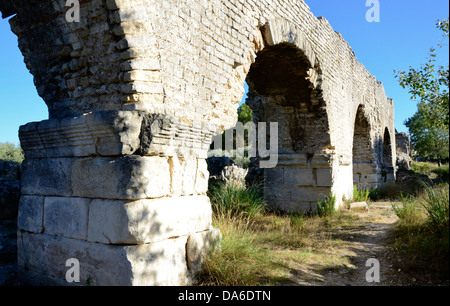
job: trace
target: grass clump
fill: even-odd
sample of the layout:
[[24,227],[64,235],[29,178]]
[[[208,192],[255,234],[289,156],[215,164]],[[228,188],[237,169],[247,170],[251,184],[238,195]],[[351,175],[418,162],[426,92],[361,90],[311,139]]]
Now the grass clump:
[[416,173],[422,174],[426,174],[430,172],[432,167],[429,162],[413,162],[411,168],[412,171]]
[[417,201],[411,195],[405,196],[401,193],[401,204],[397,203],[392,203],[392,207],[395,213],[399,218],[399,219],[408,224],[416,224],[422,218],[422,214],[420,210],[417,205]]
[[367,189],[365,189],[359,190],[356,185],[354,185],[353,192],[353,202],[368,202],[370,199],[371,190]]
[[232,181],[227,183],[221,181],[217,181],[210,186],[209,189],[208,194],[211,200],[213,212],[217,215],[227,215],[231,217],[253,217],[260,213],[264,212],[266,208],[266,204],[263,191],[259,185],[245,186],[245,184],[239,184]]
[[434,278],[448,279],[449,271],[449,185],[445,184],[430,186],[424,184],[424,191],[420,194],[414,197],[402,197],[402,205],[393,205],[394,210],[399,219],[394,229],[394,247],[400,252],[402,260],[402,268],[407,271],[420,273],[431,280]]
[[220,251],[212,254],[206,259],[203,270],[199,276],[200,285],[231,286],[251,286],[260,285],[265,277],[276,264],[272,263],[272,257],[267,248],[262,247],[256,244],[256,234],[249,226],[249,220],[241,217],[232,217],[228,214],[214,215],[214,226],[220,229],[223,237],[222,239]]
[[331,192],[329,196],[328,196],[323,200],[318,202],[318,207],[317,205],[316,213],[321,217],[323,217],[332,216],[335,212],[336,196],[332,193]]

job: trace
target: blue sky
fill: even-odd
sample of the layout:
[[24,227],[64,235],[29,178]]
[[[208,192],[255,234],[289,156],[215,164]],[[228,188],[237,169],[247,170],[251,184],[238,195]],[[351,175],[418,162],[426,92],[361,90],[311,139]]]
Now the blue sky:
[[[407,70],[409,66],[418,67],[427,61],[430,48],[436,46],[442,37],[441,32],[435,28],[435,21],[439,19],[448,18],[449,10],[448,0],[379,0],[380,6],[380,22],[368,23],[365,18],[367,10],[366,0],[305,0],[316,17],[322,16],[327,19],[335,31],[340,32],[352,48],[358,59],[378,80],[383,82],[388,97],[394,98],[396,115],[396,128],[400,131],[408,132],[403,123],[407,118],[412,116],[416,110],[416,103],[410,100],[407,90],[401,88],[394,76],[393,70]],[[37,94],[32,77],[26,68],[17,45],[17,40],[15,36],[10,30],[8,21],[0,19],[0,142],[11,142],[19,145],[18,134],[18,127],[29,122],[43,120],[48,118],[47,106]],[[449,61],[448,45],[438,53],[439,63],[447,65]]]

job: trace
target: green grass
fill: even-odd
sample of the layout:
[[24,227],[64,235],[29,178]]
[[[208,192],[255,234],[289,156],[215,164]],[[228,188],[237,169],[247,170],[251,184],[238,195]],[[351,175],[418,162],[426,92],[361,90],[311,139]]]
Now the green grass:
[[443,166],[436,168],[432,169],[431,172],[437,175],[437,179],[443,182],[449,182],[449,165],[443,165]]
[[335,213],[335,209],[336,199],[335,195],[331,193],[329,196],[328,196],[323,200],[318,202],[318,206],[317,207],[316,212],[320,217],[324,217],[333,215]]
[[267,206],[264,197],[263,189],[259,185],[255,185],[247,187],[244,184],[226,183],[218,181],[210,185],[208,193],[211,200],[213,212],[217,215],[230,215],[230,217],[238,217],[242,216],[247,217],[253,217],[258,214],[264,212]]
[[356,185],[354,185],[353,194],[353,202],[368,202],[370,199],[371,190],[367,189],[365,189],[359,190]]
[[219,183],[211,186],[208,194],[211,199],[213,210],[213,226],[221,230],[223,238],[220,251],[211,254],[206,260],[203,271],[199,276],[199,285],[232,286],[247,286],[276,285],[289,283],[292,270],[299,264],[310,264],[316,267],[336,268],[342,265],[350,265],[349,259],[336,254],[335,250],[342,242],[333,236],[333,228],[355,224],[358,219],[346,217],[346,213],[334,212],[335,197],[331,195],[318,206],[323,208],[322,214],[305,214],[299,213],[287,214],[276,211],[270,210],[265,202],[261,186],[247,186]]
[[399,219],[394,229],[394,247],[401,255],[401,266],[405,271],[418,272],[431,279],[435,278],[448,279],[449,271],[449,184],[442,184],[434,186],[424,185],[424,192],[414,197],[403,197],[401,205],[393,205],[394,210]]
[[392,203],[392,207],[395,213],[399,218],[403,222],[410,224],[415,224],[420,221],[422,217],[422,213],[420,209],[417,204],[417,201],[411,196],[405,196],[401,195],[401,204],[396,203]]

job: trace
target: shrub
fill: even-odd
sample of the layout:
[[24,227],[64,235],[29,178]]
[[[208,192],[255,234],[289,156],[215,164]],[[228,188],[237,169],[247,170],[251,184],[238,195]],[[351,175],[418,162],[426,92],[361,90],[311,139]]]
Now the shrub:
[[417,206],[417,201],[411,196],[403,196],[403,194],[401,194],[401,202],[402,204],[400,205],[396,203],[392,203],[392,207],[394,211],[394,212],[399,218],[402,221],[409,224],[414,224],[418,222],[421,216],[421,211]]
[[335,208],[336,198],[334,194],[332,193],[331,192],[329,196],[328,196],[323,200],[319,202],[318,203],[316,212],[319,216],[323,217],[326,216],[330,216],[334,214],[335,212]]
[[443,182],[449,182],[449,165],[445,165],[438,168],[435,168],[431,170],[433,173],[437,174],[437,179]]
[[246,187],[240,184],[236,184],[232,182],[226,183],[219,181],[217,181],[209,187],[208,194],[211,200],[213,212],[218,215],[228,214],[231,216],[242,216],[253,217],[259,213],[263,213],[266,208],[266,202],[265,202],[263,189],[258,185],[254,185]]
[[426,162],[413,162],[412,165],[412,171],[417,172],[415,173],[425,174],[430,172],[431,170],[431,168],[430,163]]
[[358,189],[356,185],[354,185],[353,194],[353,202],[366,202],[370,200],[370,196],[371,190],[367,189],[359,190]]
[[428,215],[429,222],[431,222],[434,227],[438,229],[448,228],[449,224],[449,184],[442,185],[433,187],[425,185],[425,189],[426,193],[421,202],[422,205],[425,209]]
[[[415,198],[409,197],[402,197],[403,207],[393,205],[394,210],[400,219],[394,229],[394,248],[401,252],[401,266],[403,270],[412,270],[423,273],[423,277],[435,279],[439,278],[443,280],[448,280],[449,268],[449,185],[445,184],[431,187],[423,183],[425,190]],[[424,215],[421,214],[418,205],[424,209]]]

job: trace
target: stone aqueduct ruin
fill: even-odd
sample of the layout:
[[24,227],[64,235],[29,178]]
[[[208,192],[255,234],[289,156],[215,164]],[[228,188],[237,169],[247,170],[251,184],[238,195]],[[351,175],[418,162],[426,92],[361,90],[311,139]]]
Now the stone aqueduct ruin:
[[3,18],[15,15],[10,21],[12,31],[18,36],[19,46],[40,95],[48,106],[50,120],[25,124],[19,131],[21,143],[26,155],[22,180],[22,193],[18,223],[18,258],[22,278],[36,284],[66,284],[67,259],[76,258],[80,264],[81,282],[99,285],[189,285],[193,274],[201,268],[203,253],[221,234],[211,226],[211,205],[206,193],[208,186],[207,153],[213,136],[234,126],[237,119],[236,110],[244,93],[243,86],[246,80],[250,88],[249,101],[258,122],[279,122],[278,165],[264,172],[266,200],[287,212],[314,209],[317,202],[333,191],[340,205],[343,198],[351,198],[354,183],[373,188],[394,178],[395,140],[393,100],[387,98],[383,86],[357,60],[351,48],[324,18],[316,18],[302,0],[80,0],[80,22],[69,23],[65,18],[68,8],[63,0],[1,0],[0,7]]

